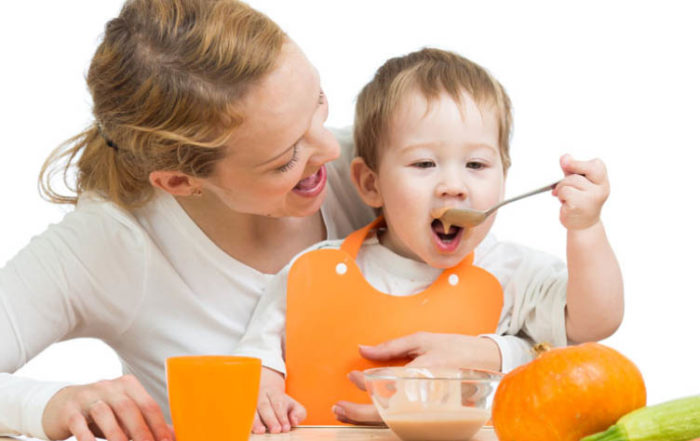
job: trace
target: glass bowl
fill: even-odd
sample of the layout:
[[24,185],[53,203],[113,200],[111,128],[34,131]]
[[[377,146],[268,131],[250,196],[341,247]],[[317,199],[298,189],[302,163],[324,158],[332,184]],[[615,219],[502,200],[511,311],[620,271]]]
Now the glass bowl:
[[382,419],[396,435],[404,441],[466,441],[476,434],[491,418],[491,407],[494,394],[503,374],[493,371],[477,369],[393,367],[384,367],[365,370],[364,376],[368,392]]

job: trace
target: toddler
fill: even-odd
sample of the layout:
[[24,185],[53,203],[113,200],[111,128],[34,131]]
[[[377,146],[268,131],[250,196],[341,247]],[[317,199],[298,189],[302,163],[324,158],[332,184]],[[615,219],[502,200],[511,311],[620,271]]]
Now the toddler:
[[495,216],[474,228],[444,225],[437,216],[448,207],[487,209],[504,199],[506,173],[510,165],[509,142],[511,122],[510,101],[501,85],[482,67],[458,55],[435,49],[425,49],[387,61],[358,97],[354,132],[357,154],[351,166],[352,179],[364,202],[382,212],[377,221],[342,240],[321,242],[303,253],[271,281],[235,353],[261,357],[264,367],[254,431],[285,432],[305,418],[308,409],[308,424],[334,424],[332,408],[339,399],[368,403],[367,394],[355,389],[346,376],[351,371],[378,365],[360,357],[358,344],[374,344],[418,331],[466,335],[461,353],[469,359],[459,365],[505,371],[531,360],[531,343],[546,341],[556,346],[603,338],[615,331],[622,318],[622,277],[599,216],[609,191],[607,172],[599,160],[582,162],[565,155],[560,162],[565,176],[552,192],[562,203],[560,220],[567,230],[567,262],[516,244],[499,242],[489,232]]

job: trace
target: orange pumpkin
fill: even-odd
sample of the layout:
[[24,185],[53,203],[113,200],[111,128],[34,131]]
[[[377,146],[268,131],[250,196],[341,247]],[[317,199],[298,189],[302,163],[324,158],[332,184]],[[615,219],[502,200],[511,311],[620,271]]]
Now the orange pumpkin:
[[581,345],[545,350],[533,361],[517,368],[503,377],[494,397],[492,415],[495,431],[500,441],[577,441],[584,436],[607,429],[622,416],[646,404],[646,389],[640,372],[632,362],[615,350],[597,343],[586,343]]

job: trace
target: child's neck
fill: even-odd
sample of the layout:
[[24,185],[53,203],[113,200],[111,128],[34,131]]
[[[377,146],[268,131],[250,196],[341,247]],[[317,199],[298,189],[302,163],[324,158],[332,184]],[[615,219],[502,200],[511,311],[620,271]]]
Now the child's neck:
[[392,234],[390,229],[388,227],[384,227],[376,231],[377,238],[380,244],[396,254],[403,257],[424,263],[426,262],[410,250],[396,235]]

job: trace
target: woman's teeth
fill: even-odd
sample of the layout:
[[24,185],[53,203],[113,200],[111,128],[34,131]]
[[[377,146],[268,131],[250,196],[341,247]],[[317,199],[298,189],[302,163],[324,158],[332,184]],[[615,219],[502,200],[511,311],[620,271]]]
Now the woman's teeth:
[[303,190],[307,190],[312,188],[316,185],[317,185],[320,178],[319,177],[319,173],[317,172],[308,177],[299,181],[295,187],[295,188]]

